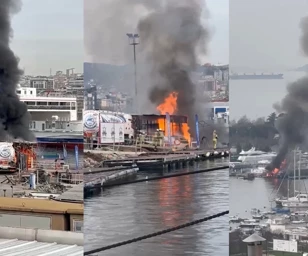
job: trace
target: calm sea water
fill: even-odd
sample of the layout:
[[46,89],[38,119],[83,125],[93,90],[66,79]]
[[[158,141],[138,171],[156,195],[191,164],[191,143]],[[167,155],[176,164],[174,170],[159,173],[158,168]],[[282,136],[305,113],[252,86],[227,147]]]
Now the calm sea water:
[[[133,184],[106,189],[101,195],[85,200],[85,221],[84,225],[85,241],[85,251],[144,235],[188,222],[229,209],[229,184],[228,169],[214,172],[171,178],[163,180]],[[228,255],[228,231],[229,219],[227,215],[214,220],[156,237],[106,251],[97,255],[116,256],[155,256],[159,255],[170,256],[199,256]],[[200,163],[194,167],[185,168],[177,171],[188,171],[195,169],[207,168],[217,165],[226,165],[228,159]],[[165,175],[156,171],[139,173],[138,179],[146,176]]]
[[237,214],[241,217],[251,218],[251,209],[256,208],[262,211],[268,211],[275,207],[275,203],[272,202],[274,198],[281,197],[294,196],[294,183],[295,185],[295,195],[299,192],[306,193],[308,192],[308,180],[301,180],[299,181],[289,180],[289,186],[287,180],[276,179],[272,179],[256,178],[255,180],[251,181],[230,177],[230,215],[237,215]]
[[[245,115],[250,119],[254,119],[260,117],[267,117],[270,113],[274,112],[273,104],[281,101],[287,92],[287,85],[302,77],[307,74],[300,72],[290,72],[284,74],[284,79],[280,80],[230,80],[230,120],[238,119]],[[250,211],[252,208],[269,209],[276,204],[271,205],[270,201],[276,196],[288,196],[288,184],[285,180],[281,185],[281,180],[267,180],[259,178],[252,181],[248,181],[234,178],[230,178],[230,215],[234,215],[238,213],[241,217],[250,217]],[[306,191],[308,183],[305,181],[296,182],[296,190]],[[290,181],[290,196],[293,196],[293,181]],[[280,188],[277,195],[277,190],[280,185]]]

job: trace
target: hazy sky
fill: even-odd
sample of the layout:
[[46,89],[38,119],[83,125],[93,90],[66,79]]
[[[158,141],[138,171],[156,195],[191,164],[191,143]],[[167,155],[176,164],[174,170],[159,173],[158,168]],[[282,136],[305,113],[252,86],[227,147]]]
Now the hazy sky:
[[[125,33],[133,31],[137,25],[136,15],[134,15],[134,9],[126,22],[121,22],[121,24],[117,24],[112,27],[111,24],[115,24],[119,19],[113,20],[111,21],[110,13],[118,8],[117,13],[126,11],[118,7],[110,6],[110,0],[85,0],[85,27],[84,29],[86,37],[85,42],[86,47],[85,52],[85,60],[89,62],[98,62],[118,64],[123,64],[120,59],[127,58],[127,53],[131,59],[131,54]],[[203,62],[220,63],[228,63],[229,57],[229,0],[202,0],[206,3],[209,13],[209,19],[206,23],[210,29],[211,37],[208,49],[208,53],[206,57],[201,59]],[[91,50],[93,53],[101,51],[99,54],[90,54]],[[100,46],[93,50],[95,44]],[[104,10],[108,13],[103,17]],[[115,34],[115,27],[118,32],[118,34]],[[207,18],[205,14],[203,18]],[[130,8],[129,7],[121,7],[123,8]]]
[[[256,1],[232,0],[230,6],[230,69],[233,71],[235,66],[239,72],[265,71],[282,72],[308,63],[308,59],[303,56],[300,47],[300,19],[308,15],[308,0],[298,0],[294,1],[286,0],[260,0]],[[251,119],[255,119],[259,117],[265,117],[275,111],[273,105],[283,99],[287,92],[286,88],[288,84],[293,82],[305,74],[298,72],[285,72],[284,79],[278,80],[230,80],[230,119],[238,119],[245,115]]]
[[300,51],[299,42],[300,31],[299,26],[300,18],[304,16],[308,15],[308,0],[298,0],[294,1],[286,0],[260,0],[256,1],[238,0],[232,0],[230,4],[230,68],[238,67],[241,69],[249,67],[254,69],[267,70],[287,69],[296,67],[307,63]]
[[209,44],[209,50],[208,54],[209,62],[216,63],[220,62],[221,63],[229,63],[229,0],[208,0],[206,1],[209,11],[209,18],[210,26],[212,33],[212,38]]
[[41,75],[39,74],[48,75],[51,67],[53,74],[58,70],[64,70],[67,68],[76,68],[76,72],[83,72],[83,0],[23,0],[23,5],[21,10],[17,15],[13,16],[12,25],[14,32],[14,36],[11,46],[15,53],[20,59],[20,67],[25,68],[26,74]]

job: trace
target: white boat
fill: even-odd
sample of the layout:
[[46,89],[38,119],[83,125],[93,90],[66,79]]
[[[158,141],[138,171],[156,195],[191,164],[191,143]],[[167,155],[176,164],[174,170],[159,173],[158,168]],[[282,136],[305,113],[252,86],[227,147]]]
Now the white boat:
[[304,202],[308,202],[308,195],[306,194],[298,193],[300,194],[298,194],[294,197],[290,197],[286,199],[276,199],[276,204],[277,202],[281,204],[288,203],[295,203]]
[[250,163],[256,163],[260,161],[271,160],[278,154],[274,153],[269,153],[262,151],[256,150],[254,147],[247,151],[241,151],[237,160],[241,162]]
[[239,227],[242,228],[249,228],[254,229],[255,227],[259,227],[259,225],[260,225],[258,220],[250,219],[246,220],[245,220],[240,223]]
[[266,171],[265,167],[259,167],[251,169],[251,173],[255,174],[256,176],[260,176],[264,174]]
[[[300,193],[296,194],[296,187],[294,182],[294,195],[296,196],[290,197],[289,196],[289,178],[288,180],[288,196],[289,197],[280,199],[281,198],[275,199],[276,205],[280,207],[295,208],[308,208],[308,194],[306,193]],[[294,178],[296,175],[296,155],[298,152],[296,149],[294,152]],[[298,172],[299,182],[301,179],[300,170],[301,160],[301,156],[300,154],[298,165],[299,163],[299,168]]]
[[239,223],[239,222],[243,221],[243,219],[238,217],[239,216],[230,216],[229,218],[229,222],[232,223]]
[[308,194],[300,193],[299,192],[296,196],[287,198],[278,199],[274,200],[276,201],[276,205],[281,207],[296,208],[308,208]]
[[259,214],[255,215],[253,215],[252,218],[256,220],[261,220],[265,217],[263,215]]

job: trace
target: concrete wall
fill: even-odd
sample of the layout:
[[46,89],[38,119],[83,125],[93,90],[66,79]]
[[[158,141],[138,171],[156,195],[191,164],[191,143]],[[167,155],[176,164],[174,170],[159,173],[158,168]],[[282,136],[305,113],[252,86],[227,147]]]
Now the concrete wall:
[[69,226],[66,219],[64,214],[55,214],[26,212],[16,211],[6,211],[0,210],[0,226],[12,227],[17,228],[38,228],[48,230],[56,230],[67,231]]

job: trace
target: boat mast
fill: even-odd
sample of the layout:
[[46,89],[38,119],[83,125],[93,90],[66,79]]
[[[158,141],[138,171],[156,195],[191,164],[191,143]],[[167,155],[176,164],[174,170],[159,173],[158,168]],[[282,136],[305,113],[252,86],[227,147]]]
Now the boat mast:
[[296,149],[294,149],[294,183],[293,181],[294,187],[294,196],[296,196],[296,177],[295,179],[296,175],[295,177],[296,171]]
[[[289,175],[288,173],[288,178],[287,185],[288,189],[287,187],[287,194],[288,192],[287,196],[288,200],[290,196],[290,182]],[[287,171],[288,171],[288,170],[287,169]]]
[[298,171],[298,175],[299,175],[298,180],[298,184],[299,194],[300,192],[300,188],[301,180],[300,182],[301,176],[301,157],[302,153],[301,155],[301,150],[299,150],[299,158]]

